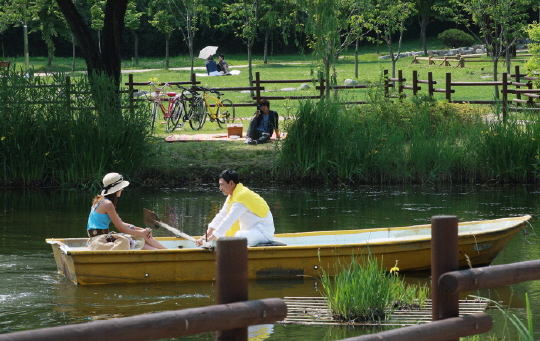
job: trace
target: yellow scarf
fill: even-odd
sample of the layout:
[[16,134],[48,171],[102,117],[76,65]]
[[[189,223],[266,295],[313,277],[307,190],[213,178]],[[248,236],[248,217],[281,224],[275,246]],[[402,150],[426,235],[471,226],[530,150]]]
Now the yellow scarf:
[[[232,204],[236,202],[240,203],[246,206],[249,210],[255,214],[260,217],[266,217],[266,216],[270,210],[268,205],[264,199],[261,196],[245,187],[240,183],[236,185],[236,186],[233,192],[227,199],[228,207],[228,211],[230,211]],[[233,236],[240,228],[239,221],[237,220],[230,229],[226,232],[225,236]]]

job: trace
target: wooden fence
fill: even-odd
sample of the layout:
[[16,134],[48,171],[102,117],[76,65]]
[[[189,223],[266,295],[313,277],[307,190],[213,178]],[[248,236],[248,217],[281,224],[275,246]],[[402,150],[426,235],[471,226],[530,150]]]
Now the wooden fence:
[[[484,54],[478,54],[464,55],[459,54],[452,56],[433,56],[423,57],[415,56],[410,64],[418,64],[422,61],[427,61],[429,65],[436,65],[437,63],[441,66],[452,66],[453,63],[457,67],[464,68],[466,63],[472,62],[476,62],[493,63],[493,59],[478,59],[487,56]],[[527,61],[528,59],[511,58],[511,61]],[[518,57],[528,57],[532,56],[532,54],[519,54]],[[503,64],[506,64],[506,58],[500,58],[497,62],[503,62]]]
[[[414,70],[409,83],[402,70],[398,70],[398,77],[390,77],[387,69],[383,71],[384,85],[384,92],[388,97],[399,100],[412,95],[426,94],[432,96],[438,93],[444,94],[446,102],[453,103],[488,104],[488,105],[501,104],[503,117],[506,117],[509,111],[522,110],[540,110],[534,99],[540,98],[540,89],[533,89],[533,81],[537,77],[530,77],[520,72],[519,66],[515,66],[515,74],[503,73],[501,81],[486,81],[464,82],[453,80],[451,72],[446,73],[443,88],[435,88],[441,82],[434,79],[432,71],[427,73],[427,79],[419,79],[418,71]],[[243,103],[234,103],[235,106],[254,106],[262,98],[273,100],[308,99],[319,99],[323,97],[328,83],[322,78],[316,81],[312,79],[270,80],[262,79],[260,73],[256,72],[252,87],[221,87],[212,89],[223,91],[240,91],[244,90],[253,92],[253,102]],[[316,83],[315,89],[319,91],[318,95],[302,95],[268,96],[264,95],[265,86],[269,84],[295,84]],[[457,88],[466,87],[478,87],[478,86],[495,88],[499,92],[500,87],[501,100],[457,100],[452,98]],[[336,96],[340,90],[364,89],[370,87],[366,84],[335,86],[330,88]],[[129,74],[129,81],[124,84],[128,87],[127,92],[132,93],[138,92],[137,86],[147,86],[151,83],[133,82],[133,75]],[[161,84],[196,86],[201,83],[196,79],[196,75],[192,73],[190,81],[173,81]],[[346,104],[366,104],[366,101],[350,101]],[[137,99],[132,96],[132,106]],[[509,96],[516,96],[510,100]],[[395,90],[393,95],[391,89]]]

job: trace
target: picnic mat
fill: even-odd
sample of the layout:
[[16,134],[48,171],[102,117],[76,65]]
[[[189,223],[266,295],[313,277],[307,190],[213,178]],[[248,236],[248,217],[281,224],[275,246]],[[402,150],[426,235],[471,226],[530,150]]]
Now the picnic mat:
[[[243,143],[245,139],[245,132],[243,137],[231,138],[227,137],[227,134],[196,134],[192,135],[186,134],[175,134],[167,136],[165,139],[166,142],[181,142],[204,141],[240,141]],[[272,140],[276,139],[274,134],[271,139]],[[280,137],[285,137],[283,133]]]
[[173,134],[165,138],[166,142],[179,142],[202,141],[244,141],[244,139],[240,137],[234,138],[230,138],[225,134],[196,134],[192,135],[186,134]]

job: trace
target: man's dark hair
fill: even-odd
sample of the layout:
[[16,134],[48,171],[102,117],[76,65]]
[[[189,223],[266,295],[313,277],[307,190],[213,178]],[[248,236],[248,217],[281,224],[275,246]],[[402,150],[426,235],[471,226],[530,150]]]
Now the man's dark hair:
[[225,59],[225,58],[223,54],[221,54],[217,55],[223,59]]
[[239,177],[237,172],[233,170],[227,169],[220,174],[219,179],[224,179],[228,184],[231,180],[232,181],[236,184],[240,183],[239,182]]
[[262,98],[264,99],[259,100],[259,103],[257,103],[261,106],[263,106],[263,105],[268,107],[269,109],[270,107],[270,102],[266,99]]

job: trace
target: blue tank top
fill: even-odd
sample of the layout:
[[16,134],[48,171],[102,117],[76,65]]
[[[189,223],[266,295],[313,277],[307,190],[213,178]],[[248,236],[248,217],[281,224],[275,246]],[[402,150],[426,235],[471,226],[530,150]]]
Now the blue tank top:
[[[99,205],[104,201],[102,200],[92,208],[89,216],[87,226],[87,230],[96,229],[108,229],[110,224],[111,220],[107,213],[99,213],[95,211]],[[107,200],[109,199],[105,199],[103,200]]]

